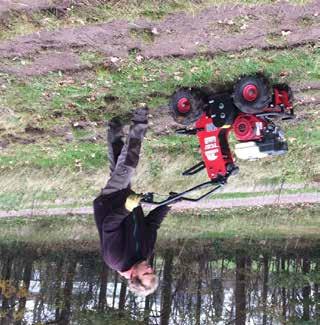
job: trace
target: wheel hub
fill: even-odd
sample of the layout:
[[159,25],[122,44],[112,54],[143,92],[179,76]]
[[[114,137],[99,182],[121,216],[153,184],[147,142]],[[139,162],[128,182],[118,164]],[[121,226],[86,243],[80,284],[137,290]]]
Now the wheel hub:
[[242,92],[243,96],[243,97],[246,101],[250,101],[251,102],[257,99],[258,95],[258,90],[256,86],[252,84],[249,84],[244,87]]
[[182,98],[178,101],[177,105],[178,111],[181,113],[185,113],[189,112],[191,108],[191,104],[189,100],[186,98]]

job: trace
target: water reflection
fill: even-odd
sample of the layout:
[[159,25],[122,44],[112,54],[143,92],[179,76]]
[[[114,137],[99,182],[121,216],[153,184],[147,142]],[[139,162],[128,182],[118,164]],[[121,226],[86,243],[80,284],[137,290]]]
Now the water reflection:
[[121,280],[118,274],[109,269],[102,263],[99,252],[89,253],[73,251],[54,252],[22,247],[0,247],[0,324],[104,324],[108,323],[123,324],[268,324],[280,324],[314,320],[315,325],[320,319],[320,295],[319,291],[320,275],[320,250],[317,244],[299,251],[296,247],[283,249],[284,245],[278,243],[277,247],[259,248],[254,242],[240,249],[237,243],[223,248],[222,241],[181,247],[181,243],[177,243],[171,248],[162,249],[153,262],[162,280],[161,286],[155,294],[147,298],[138,298],[128,292],[126,283]]

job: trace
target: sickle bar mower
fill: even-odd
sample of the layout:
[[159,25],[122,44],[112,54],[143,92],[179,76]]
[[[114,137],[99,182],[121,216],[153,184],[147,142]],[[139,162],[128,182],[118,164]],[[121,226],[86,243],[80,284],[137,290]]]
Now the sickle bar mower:
[[[264,77],[256,76],[250,76],[239,79],[232,90],[219,93],[214,93],[206,89],[196,88],[181,88],[172,95],[170,105],[171,115],[175,121],[188,127],[176,130],[177,134],[196,135],[199,142],[202,160],[182,173],[186,176],[194,175],[205,168],[210,180],[180,193],[171,192],[164,201],[154,201],[153,193],[146,193],[141,201],[160,205],[169,204],[180,200],[197,201],[204,198],[218,189],[226,183],[229,176],[238,172],[238,168],[235,164],[234,158],[229,146],[228,139],[229,134],[232,130],[238,142],[235,147],[235,154],[239,159],[252,160],[285,154],[288,149],[287,143],[281,130],[274,124],[273,119],[280,119],[284,120],[294,118],[292,93],[290,87],[284,84],[269,86],[268,82]],[[190,193],[209,186],[208,192],[195,199],[185,197]]]

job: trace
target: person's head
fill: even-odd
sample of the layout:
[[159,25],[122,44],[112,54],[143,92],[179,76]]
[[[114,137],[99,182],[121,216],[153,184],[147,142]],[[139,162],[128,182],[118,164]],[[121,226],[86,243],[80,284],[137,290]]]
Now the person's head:
[[147,296],[155,292],[159,284],[158,276],[155,273],[153,269],[147,261],[141,261],[133,266],[130,279],[128,281],[130,291],[140,296]]

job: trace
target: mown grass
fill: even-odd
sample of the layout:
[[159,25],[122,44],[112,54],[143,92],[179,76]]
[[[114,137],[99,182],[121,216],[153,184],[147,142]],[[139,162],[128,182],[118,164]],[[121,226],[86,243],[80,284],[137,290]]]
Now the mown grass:
[[[271,0],[247,0],[243,1],[208,0],[193,1],[173,0],[165,1],[161,0],[147,1],[149,0],[137,1],[120,0],[122,1],[91,1],[83,2],[83,6],[70,6],[65,12],[53,11],[41,11],[28,14],[12,12],[4,23],[0,32],[0,40],[9,39],[41,30],[47,30],[52,31],[59,28],[79,26],[90,24],[106,22],[116,19],[124,19],[128,21],[134,21],[140,18],[143,18],[155,21],[164,19],[170,14],[175,12],[182,11],[194,14],[212,5],[234,5],[234,3],[248,5],[260,5],[274,2]],[[309,2],[308,0],[292,0],[292,4],[303,5]]]
[[[251,239],[255,240],[272,239],[289,239],[293,238],[308,239],[319,239],[320,219],[320,205],[300,205],[302,206],[278,207],[223,209],[212,211],[197,211],[177,214],[173,213],[169,214],[163,223],[158,234],[159,246],[169,241],[200,239],[215,239],[219,238],[230,239]],[[98,247],[98,239],[96,227],[92,216],[86,217],[67,217],[51,217],[9,218],[0,220],[1,231],[0,236],[0,242],[25,242],[31,244],[41,243],[46,244],[53,244],[58,243],[62,245],[69,242],[92,243],[93,247]]]

